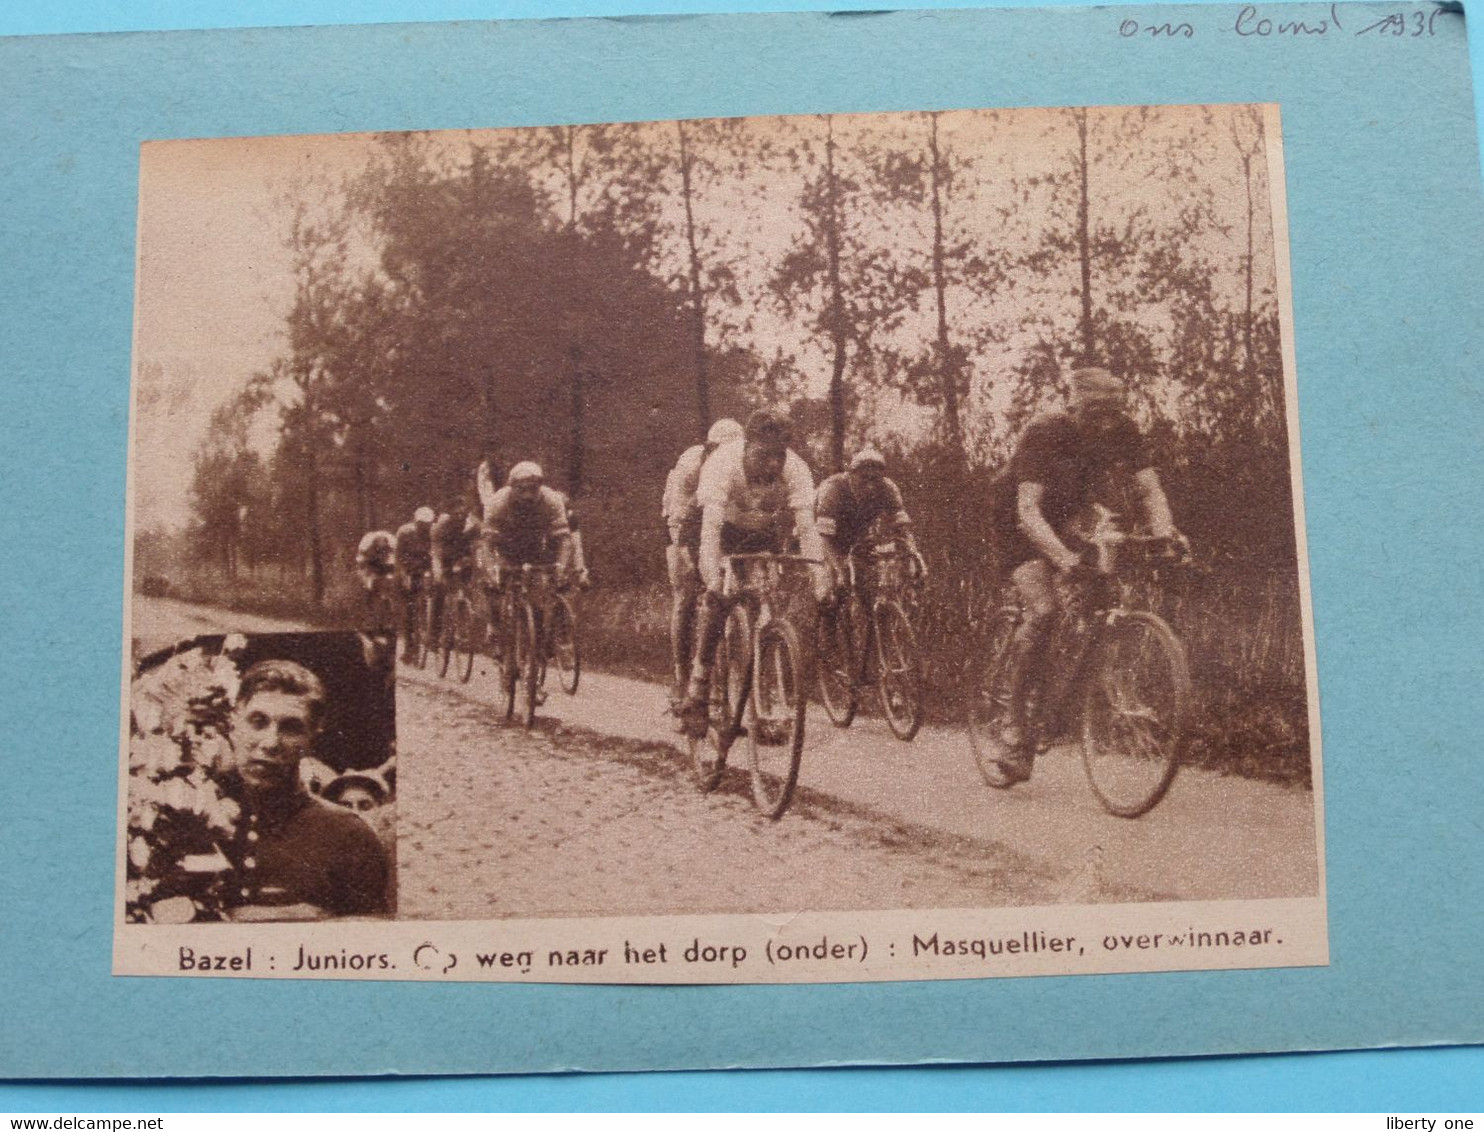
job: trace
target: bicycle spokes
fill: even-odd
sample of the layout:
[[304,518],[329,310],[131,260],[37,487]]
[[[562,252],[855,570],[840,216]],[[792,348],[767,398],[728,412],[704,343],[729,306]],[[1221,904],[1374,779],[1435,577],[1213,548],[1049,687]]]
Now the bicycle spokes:
[[1091,786],[1105,808],[1115,815],[1134,818],[1158,803],[1178,769],[1189,705],[1190,683],[1183,649],[1165,622],[1150,613],[1130,614],[1104,629],[1088,675],[1082,714],[1082,746],[1084,762]]
[[780,817],[790,803],[797,781],[802,754],[806,703],[803,682],[803,659],[792,624],[772,621],[758,631],[754,655],[754,677],[747,731],[754,803],[770,818]]

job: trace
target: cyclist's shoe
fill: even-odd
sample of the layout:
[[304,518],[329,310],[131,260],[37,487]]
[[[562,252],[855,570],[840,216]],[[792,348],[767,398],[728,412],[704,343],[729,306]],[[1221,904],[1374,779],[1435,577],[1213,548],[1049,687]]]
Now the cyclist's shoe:
[[1010,784],[1028,781],[1031,778],[1034,764],[1034,752],[1027,747],[1022,746],[1009,749],[1006,754],[996,761],[998,766]]
[[545,688],[538,688],[535,694],[535,703],[538,708],[546,703],[548,694]]
[[696,739],[705,739],[709,724],[709,715],[706,697],[691,695],[686,698],[679,711],[682,731],[686,736]]
[[752,725],[752,732],[757,742],[764,746],[780,746],[786,743],[789,737],[790,721],[785,719],[759,718]]

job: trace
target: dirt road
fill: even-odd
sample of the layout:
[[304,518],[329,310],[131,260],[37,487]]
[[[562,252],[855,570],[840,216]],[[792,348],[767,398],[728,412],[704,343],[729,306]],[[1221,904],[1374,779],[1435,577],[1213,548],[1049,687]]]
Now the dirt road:
[[[896,742],[879,721],[863,719],[844,732],[811,715],[799,796],[780,823],[757,817],[737,772],[713,795],[698,794],[687,777],[685,756],[670,731],[659,686],[601,673],[585,673],[578,697],[554,693],[533,732],[503,724],[490,669],[481,665],[468,686],[402,666],[397,692],[400,916],[431,919],[775,911],[781,908],[846,909],[1125,902],[1158,899],[1206,900],[1314,895],[1319,887],[1313,800],[1311,793],[1193,771],[1183,772],[1164,804],[1137,822],[1111,818],[1094,801],[1076,759],[1057,751],[1039,760],[1033,782],[1006,793],[985,788],[958,733],[926,727],[912,744]],[[297,630],[300,625],[135,596],[135,630],[145,651],[196,632]]]

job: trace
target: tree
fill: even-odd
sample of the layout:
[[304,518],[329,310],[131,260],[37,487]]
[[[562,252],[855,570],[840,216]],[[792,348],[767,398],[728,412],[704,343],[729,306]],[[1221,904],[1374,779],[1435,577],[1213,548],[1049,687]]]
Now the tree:
[[[906,393],[921,404],[941,409],[941,433],[952,462],[962,465],[967,459],[965,408],[973,359],[995,335],[983,322],[972,328],[960,317],[950,318],[954,295],[962,312],[972,301],[991,306],[1007,281],[1003,253],[989,232],[967,230],[953,215],[955,205],[962,209],[973,204],[976,163],[972,157],[956,151],[941,129],[942,112],[930,112],[916,116],[922,127],[909,133],[899,147],[886,145],[876,173],[876,193],[886,204],[903,206],[927,215],[924,248],[908,243],[910,232],[899,232],[897,255],[926,258],[927,271],[903,271],[899,277],[906,286],[922,286],[930,292],[934,323],[930,344],[907,362],[902,375]],[[915,308],[920,296],[908,295],[903,300]]]
[[799,318],[829,356],[830,374],[827,394],[830,428],[830,459],[835,469],[843,468],[850,415],[845,376],[851,364],[860,373],[881,372],[872,359],[879,337],[895,329],[921,289],[920,269],[901,264],[882,247],[880,226],[864,223],[874,203],[863,181],[848,169],[837,138],[835,116],[822,115],[823,136],[803,132],[786,152],[792,165],[804,178],[798,205],[804,231],[770,277],[770,287],[786,318]]

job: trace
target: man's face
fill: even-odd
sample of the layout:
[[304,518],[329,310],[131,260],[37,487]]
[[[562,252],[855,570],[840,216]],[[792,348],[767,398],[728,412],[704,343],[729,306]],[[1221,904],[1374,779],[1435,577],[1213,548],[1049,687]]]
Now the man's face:
[[870,463],[849,470],[848,476],[852,489],[858,493],[869,492],[879,486],[885,477],[885,469]]
[[342,807],[357,812],[367,812],[375,808],[380,804],[380,800],[370,788],[359,785],[351,785],[343,789],[335,802]]
[[249,789],[258,792],[288,791],[297,789],[299,763],[310,751],[314,735],[312,707],[308,697],[265,689],[238,705],[233,718],[234,761],[237,772]]
[[757,484],[777,481],[782,476],[787,450],[785,446],[769,442],[749,441],[744,445],[743,456],[743,466],[745,475],[749,483]]
[[528,504],[534,503],[540,494],[541,486],[541,481],[533,479],[521,479],[511,485],[512,494],[517,502]]
[[1123,401],[1121,396],[1107,392],[1100,392],[1093,394],[1085,394],[1074,397],[1072,408],[1073,414],[1079,426],[1088,432],[1100,432],[1107,431],[1121,418],[1123,411]]

